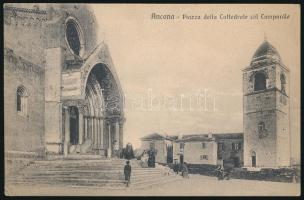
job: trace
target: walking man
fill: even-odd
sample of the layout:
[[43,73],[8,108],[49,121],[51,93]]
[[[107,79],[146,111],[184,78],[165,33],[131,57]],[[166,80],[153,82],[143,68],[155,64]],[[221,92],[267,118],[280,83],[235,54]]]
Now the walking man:
[[126,164],[124,167],[125,183],[128,188],[130,181],[131,171],[131,167],[129,159],[127,162],[126,160]]

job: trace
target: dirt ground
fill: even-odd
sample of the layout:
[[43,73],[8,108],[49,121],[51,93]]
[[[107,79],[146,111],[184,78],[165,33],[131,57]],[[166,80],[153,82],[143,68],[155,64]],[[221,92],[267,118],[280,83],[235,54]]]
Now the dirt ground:
[[182,179],[178,181],[155,186],[148,188],[139,190],[131,187],[123,189],[107,190],[101,188],[89,187],[66,187],[34,186],[11,186],[5,188],[5,195],[22,196],[34,196],[38,195],[47,196],[296,196],[300,195],[300,183],[291,183],[269,182],[264,181],[242,180],[234,179],[222,181],[218,181],[215,177],[210,177],[199,175],[191,175],[189,179]]

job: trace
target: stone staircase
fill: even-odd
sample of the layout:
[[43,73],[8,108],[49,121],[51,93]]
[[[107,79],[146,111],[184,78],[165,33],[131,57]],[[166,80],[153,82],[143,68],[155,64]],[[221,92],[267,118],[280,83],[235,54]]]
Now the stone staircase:
[[[83,156],[72,156],[67,158],[54,158],[47,160],[34,161],[27,167],[15,174],[14,177],[9,177],[5,180],[7,184],[24,185],[58,186],[77,187],[94,187],[110,189],[125,189],[123,169],[125,164],[125,160],[121,159],[112,160],[103,158]],[[165,175],[162,169],[158,168],[142,168],[137,160],[131,160],[132,171],[130,188],[135,189],[142,189],[147,187],[158,186],[167,182],[176,181],[182,179],[181,177],[173,175]]]

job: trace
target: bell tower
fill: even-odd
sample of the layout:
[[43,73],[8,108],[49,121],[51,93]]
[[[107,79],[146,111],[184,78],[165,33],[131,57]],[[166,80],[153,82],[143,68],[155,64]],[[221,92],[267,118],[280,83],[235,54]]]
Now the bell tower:
[[289,110],[289,69],[283,64],[280,56],[276,49],[267,41],[265,40],[256,51],[249,66],[243,70],[243,108],[244,138],[244,166],[247,167],[266,167],[264,168],[283,167],[290,166],[290,151]]

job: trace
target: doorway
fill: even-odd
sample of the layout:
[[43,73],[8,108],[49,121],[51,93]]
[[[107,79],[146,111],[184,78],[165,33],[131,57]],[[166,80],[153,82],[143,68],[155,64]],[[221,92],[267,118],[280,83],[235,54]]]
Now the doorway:
[[79,140],[79,117],[78,108],[74,106],[70,107],[70,143],[71,145],[75,145],[78,144]]
[[173,163],[173,146],[171,145],[166,145],[167,147],[167,163]]
[[233,160],[234,167],[240,167],[240,162],[238,157],[234,157]]
[[252,163],[252,167],[256,167],[256,154],[254,150],[251,154]]
[[182,155],[180,155],[180,162],[181,164],[184,163],[184,156]]

